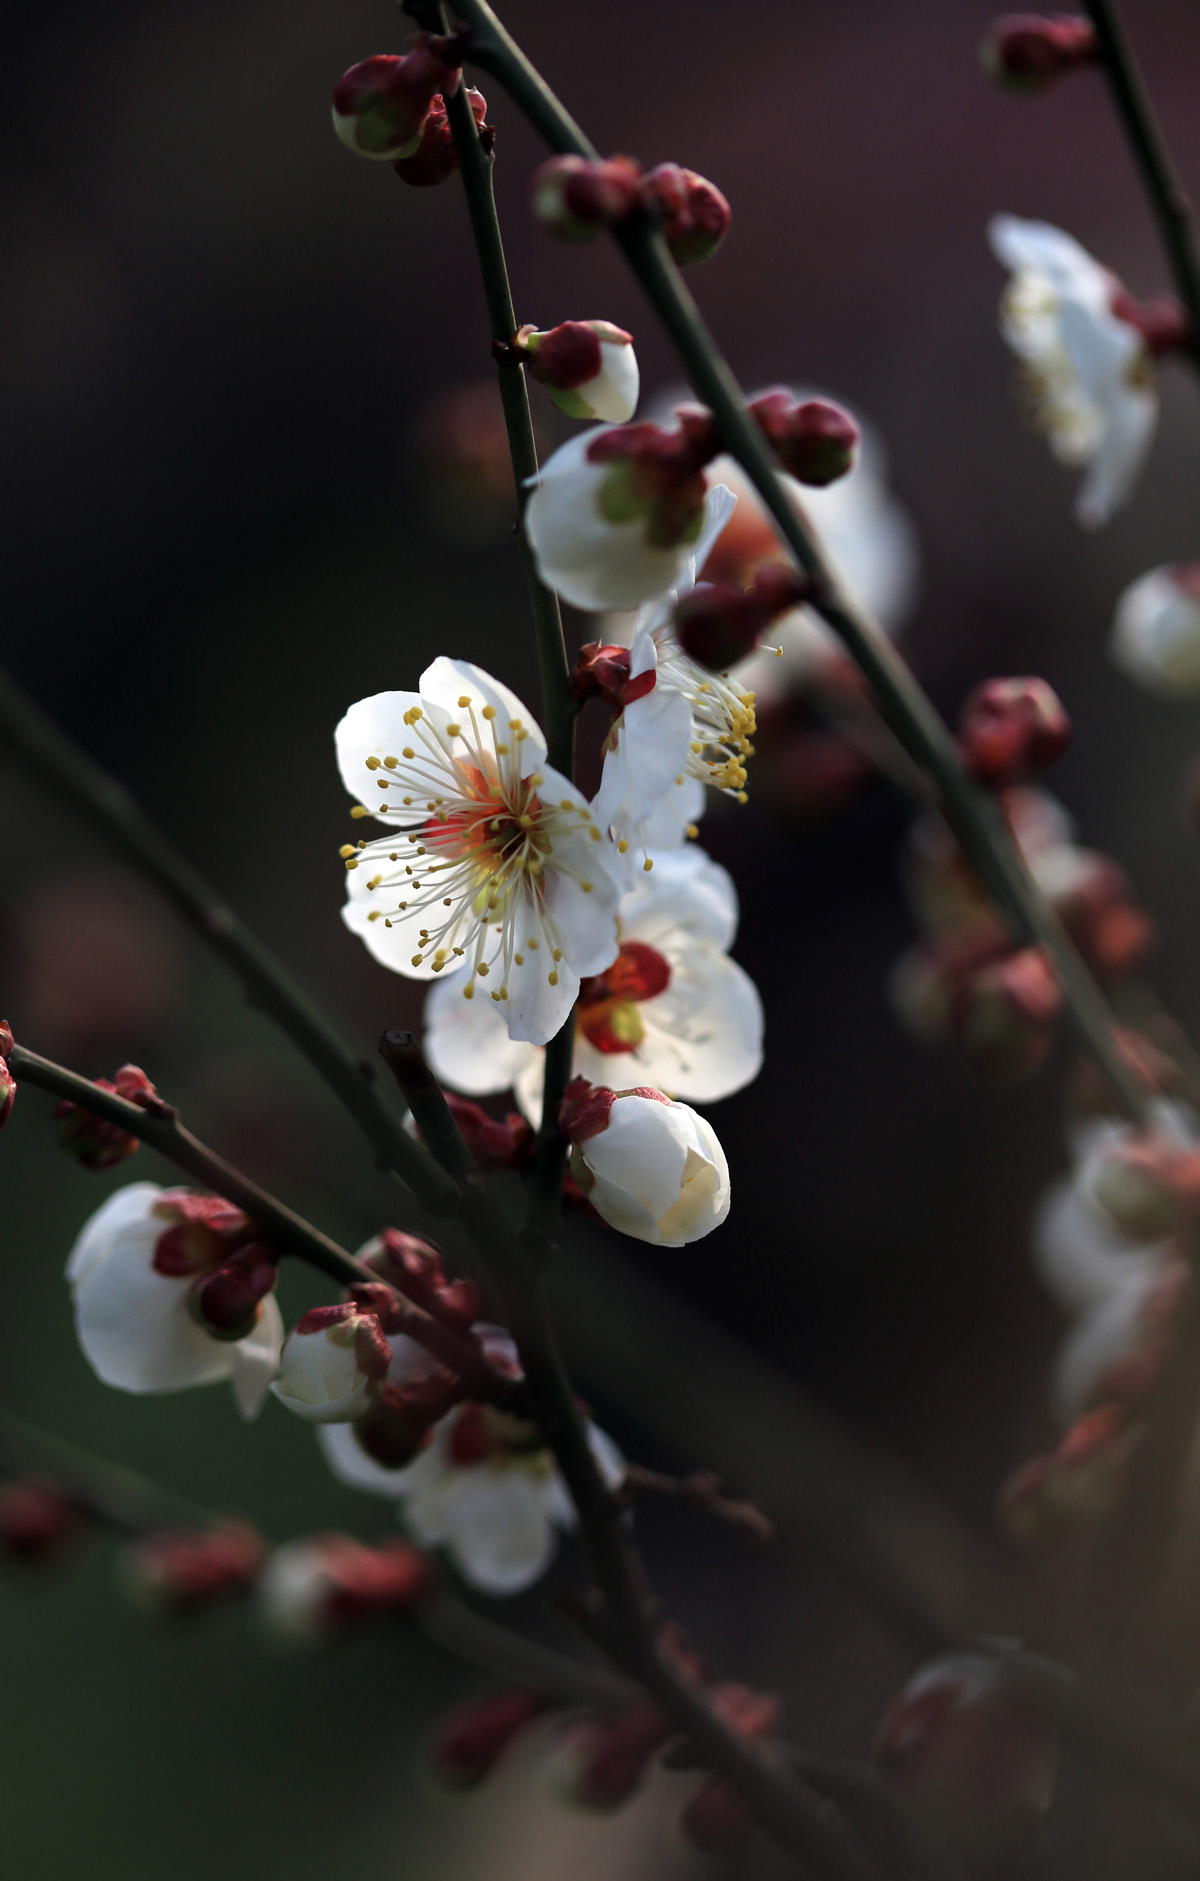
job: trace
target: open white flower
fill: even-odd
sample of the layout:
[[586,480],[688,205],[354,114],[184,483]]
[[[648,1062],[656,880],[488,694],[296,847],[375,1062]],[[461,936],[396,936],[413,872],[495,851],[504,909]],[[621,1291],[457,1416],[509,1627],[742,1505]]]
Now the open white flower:
[[[681,850],[657,856],[652,873],[642,874],[618,906],[619,952],[610,969],[582,981],[576,1013],[575,1071],[594,1083],[651,1084],[694,1102],[713,1102],[745,1087],[762,1067],[762,1004],[750,976],[728,956],[737,925],[737,895],[726,871],[690,844]],[[451,981],[434,986],[427,1001],[425,1047],[431,1065],[444,1084],[474,1097],[513,1088],[522,1111],[535,1125],[540,1119],[544,1053],[539,1048],[510,1040],[502,1020],[488,1002],[463,1003]]]
[[462,995],[474,998],[479,981],[502,1010],[512,1036],[542,1044],[559,1029],[574,1000],[581,975],[603,970],[616,955],[615,908],[623,881],[615,850],[576,787],[546,764],[545,740],[513,693],[471,664],[440,658],[422,675],[419,692],[379,693],[352,706],[337,728],[337,756],[343,780],[367,813],[394,827],[387,836],[344,849],[350,894],[342,916],[382,964],[414,978],[428,978],[463,966]]
[[663,448],[670,452],[671,437],[654,425],[598,427],[570,439],[543,466],[526,507],[523,525],[542,579],[572,605],[587,611],[637,607],[663,596],[682,579],[702,530],[707,479],[705,470],[667,464]]
[[617,1091],[589,1087],[582,1078],[569,1085],[564,1106],[566,1132],[572,1144],[570,1164],[573,1177],[603,1220],[624,1233],[655,1245],[679,1247],[704,1237],[724,1222],[730,1207],[729,1169],[723,1150],[710,1124],[687,1105],[674,1102],[649,1087]]
[[1118,602],[1110,645],[1111,659],[1125,674],[1146,689],[1162,696],[1192,699],[1200,696],[1200,564],[1157,567],[1126,588]]
[[193,1315],[188,1300],[198,1280],[221,1267],[247,1225],[241,1213],[218,1199],[141,1181],[116,1191],[92,1216],[76,1241],[65,1269],[74,1301],[78,1337],[87,1360],[104,1383],[133,1393],[166,1393],[229,1379],[244,1417],[256,1415],[278,1366],[283,1339],[283,1325],[273,1294],[261,1300],[252,1332],[238,1340],[220,1340],[204,1329]]
[[[575,1511],[554,1461],[533,1425],[487,1406],[470,1403],[457,1406],[437,1423],[416,1460],[400,1469],[388,1469],[364,1452],[351,1425],[323,1425],[317,1435],[333,1474],[353,1487],[397,1500],[406,1529],[421,1546],[444,1548],[467,1583],[491,1595],[516,1595],[538,1579],[554,1558],[560,1532],[575,1527]],[[399,1384],[427,1373],[429,1356],[401,1335],[392,1338],[393,1366],[388,1379]],[[607,1480],[615,1487],[624,1473],[621,1456],[607,1436],[593,1425],[588,1428],[593,1451]],[[492,1361],[516,1369],[516,1354],[510,1338],[499,1329],[481,1327]]]
[[1077,519],[1087,528],[1101,527],[1129,496],[1153,437],[1159,409],[1151,356],[1143,331],[1113,310],[1122,284],[1068,235],[1052,226],[1001,214],[989,224],[989,240],[998,259],[1013,272],[1001,306],[1001,333],[1019,359],[1031,394],[1036,422],[1045,430],[1054,455],[1064,464],[1087,467],[1076,505]]

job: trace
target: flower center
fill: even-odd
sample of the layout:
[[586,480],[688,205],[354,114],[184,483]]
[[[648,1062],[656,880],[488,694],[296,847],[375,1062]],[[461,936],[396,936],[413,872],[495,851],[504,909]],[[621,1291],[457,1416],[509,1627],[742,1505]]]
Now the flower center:
[[554,852],[556,839],[588,826],[595,841],[603,840],[586,807],[566,798],[556,806],[538,796],[544,777],[523,772],[521,749],[530,734],[518,718],[499,726],[495,706],[476,707],[469,694],[457,700],[462,719],[440,724],[418,704],[403,714],[408,741],[397,755],[369,756],[364,763],[385,796],[379,807],[385,814],[403,815],[413,826],[374,841],[342,848],[347,869],[372,868],[366,887],[381,903],[368,917],[390,927],[401,922],[415,931],[414,968],[427,964],[435,974],[463,962],[471,970],[464,996],[473,997],[476,980],[497,968],[500,984],[492,999],[506,1001],[509,968],[524,965],[527,952],[544,956],[549,984],[557,985],[562,935],[545,902],[546,866],[569,870],[587,893],[593,885]]
[[1086,463],[1094,454],[1105,427],[1105,415],[1084,388],[1061,337],[1058,299],[1044,277],[1030,269],[1014,275],[1002,299],[1002,326],[1006,337],[1019,356],[1019,379],[1032,423],[1046,434],[1052,449],[1061,462],[1071,465]]
[[753,754],[752,738],[756,730],[755,695],[726,674],[712,673],[697,664],[680,647],[669,624],[653,633],[658,655],[658,683],[682,693],[691,706],[693,718],[692,734],[686,771],[706,785],[732,795],[741,803],[747,802],[745,760]]
[[581,985],[577,1014],[577,1031],[601,1053],[614,1054],[634,1051],[645,1036],[645,1026],[637,1005],[662,993],[671,981],[671,969],[666,959],[655,949],[640,941],[623,941],[613,964],[602,974],[586,978]]

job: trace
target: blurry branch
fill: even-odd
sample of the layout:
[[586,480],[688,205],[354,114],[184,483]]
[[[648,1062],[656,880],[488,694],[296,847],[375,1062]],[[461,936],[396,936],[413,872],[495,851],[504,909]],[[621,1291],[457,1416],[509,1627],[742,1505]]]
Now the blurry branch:
[[693,1471],[682,1477],[676,1477],[627,1463],[619,1493],[629,1504],[642,1496],[649,1495],[689,1505],[741,1530],[758,1542],[769,1543],[775,1538],[776,1528],[771,1519],[751,1501],[731,1499],[724,1494],[722,1480],[716,1473],[705,1470]]
[[[774,454],[748,412],[741,390],[717,347],[652,217],[641,211],[615,226],[613,235],[673,343],[696,394],[713,412],[722,444],[747,472],[781,535],[810,580],[810,602],[833,629],[872,688],[879,711],[909,757],[934,786],[940,806],[959,843],[1014,933],[1026,944],[1044,948],[1052,960],[1076,1039],[1102,1069],[1132,1117],[1146,1117],[1147,1097],[1117,1047],[1111,1015],[1089,972],[1035,885],[994,798],[963,771],[953,737],[881,628],[851,600],[780,480]],[[472,32],[466,56],[497,78],[553,151],[594,160],[598,153],[502,25],[485,0],[454,0],[455,11]]]
[[[557,594],[542,583],[521,521],[539,468],[526,378],[511,346],[517,327],[492,182],[493,154],[484,148],[463,84],[447,102],[447,113],[457,155],[484,290],[514,478],[518,518],[517,533],[528,586],[537,653],[549,763],[573,782],[576,710]],[[553,1237],[559,1218],[567,1149],[557,1121],[561,1099],[571,1075],[575,1033],[574,1009],[546,1050],[543,1071],[543,1100],[530,1198],[530,1229],[546,1241]],[[444,6],[437,0],[430,8],[433,25],[445,28]]]
[[213,1526],[218,1519],[128,1469],[95,1457],[31,1425],[11,1412],[0,1408],[0,1473],[15,1477],[34,1477],[52,1482],[77,1507],[106,1525],[138,1535],[178,1527],[199,1528]]
[[1174,167],[1131,48],[1112,0],[1084,0],[1084,8],[1094,27],[1100,59],[1168,256],[1177,291],[1188,316],[1189,330],[1187,350],[1194,364],[1200,366],[1200,257],[1191,204]]
[[[280,1253],[295,1255],[345,1287],[364,1282],[379,1284],[381,1277],[196,1139],[166,1106],[167,1115],[155,1115],[70,1071],[16,1044],[6,1058],[18,1082],[34,1085],[107,1121],[153,1148],[209,1189],[225,1197],[249,1216]],[[397,1305],[404,1322],[399,1328],[457,1373],[478,1398],[510,1408],[520,1399],[512,1381],[499,1376],[473,1342],[461,1337],[397,1291]]]
[[806,1868],[833,1881],[878,1881],[879,1869],[826,1800],[816,1795],[770,1748],[740,1736],[718,1714],[705,1687],[683,1668],[664,1640],[661,1612],[648,1584],[622,1502],[603,1474],[560,1351],[539,1265],[486,1196],[482,1180],[436,1080],[412,1034],[389,1031],[381,1037],[380,1052],[396,1077],[423,1138],[461,1188],[460,1218],[500,1295],[503,1315],[517,1346],[531,1408],[542,1436],[553,1453],[576,1510],[597,1590],[574,1604],[573,1612],[582,1629],[617,1669],[636,1682],[701,1750],[711,1768],[730,1780],[761,1825]]
[[374,1067],[357,1059],[273,955],[246,928],[231,909],[146,817],[129,792],[83,751],[0,668],[0,736],[5,754],[15,754],[72,812],[102,834],[158,887],[199,937],[230,966],[244,986],[248,1000],[280,1026],[344,1105],[369,1141],[381,1166],[401,1176],[426,1211],[438,1216],[453,1211],[455,1188],[407,1132],[373,1086]]
[[505,1683],[531,1689],[563,1705],[604,1712],[621,1712],[642,1701],[638,1687],[602,1670],[585,1665],[532,1641],[474,1610],[442,1587],[421,1607],[418,1618],[423,1632],[435,1643]]

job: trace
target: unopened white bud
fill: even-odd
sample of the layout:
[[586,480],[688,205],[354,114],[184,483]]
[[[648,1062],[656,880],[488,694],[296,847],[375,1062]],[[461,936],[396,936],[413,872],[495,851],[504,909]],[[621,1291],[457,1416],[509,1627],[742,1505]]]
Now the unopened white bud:
[[1180,698],[1200,697],[1200,566],[1183,567],[1161,567],[1146,574],[1125,590],[1118,602],[1110,645],[1112,661],[1130,678],[1153,693]]
[[271,1389],[283,1405],[305,1420],[317,1423],[348,1423],[359,1417],[378,1394],[390,1363],[391,1349],[374,1314],[361,1314],[352,1306],[317,1308],[305,1315],[284,1343],[279,1374]]
[[728,1163],[712,1126],[688,1105],[670,1101],[657,1091],[635,1090],[620,1093],[596,1092],[579,1105],[577,1126],[566,1120],[573,1143],[571,1165],[574,1178],[602,1219],[625,1234],[656,1245],[682,1246],[706,1236],[725,1220],[731,1203]]

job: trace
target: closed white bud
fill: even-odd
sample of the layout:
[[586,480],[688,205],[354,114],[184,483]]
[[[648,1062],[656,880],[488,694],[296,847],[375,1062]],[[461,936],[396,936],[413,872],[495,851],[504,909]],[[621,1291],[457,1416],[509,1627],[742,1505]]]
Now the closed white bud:
[[571,1168],[574,1178],[603,1219],[623,1233],[655,1245],[682,1246],[706,1236],[726,1219],[731,1204],[728,1164],[712,1126],[689,1106],[669,1100],[661,1093],[644,1088],[616,1093],[587,1086],[586,1080],[575,1080],[564,1101],[563,1124],[572,1142]]
[[515,340],[519,351],[526,357],[533,375],[544,384],[553,403],[573,418],[620,424],[632,418],[639,398],[639,372],[631,335],[607,321],[569,321],[543,333],[523,328]]
[[1118,602],[1109,650],[1114,663],[1130,678],[1151,692],[1176,698],[1200,698],[1200,565],[1161,567],[1146,574],[1125,590]]
[[391,1359],[391,1349],[374,1313],[361,1313],[351,1305],[315,1308],[302,1318],[284,1344],[278,1377],[271,1388],[282,1404],[299,1416],[313,1423],[346,1423],[360,1416],[380,1391]]

